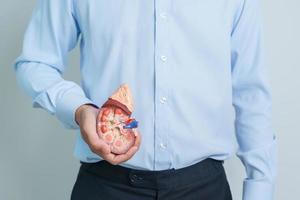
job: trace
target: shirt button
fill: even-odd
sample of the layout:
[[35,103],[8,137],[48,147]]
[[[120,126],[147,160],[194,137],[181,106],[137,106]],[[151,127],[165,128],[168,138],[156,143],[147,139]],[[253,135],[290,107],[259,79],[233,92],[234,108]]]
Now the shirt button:
[[161,58],[161,60],[165,62],[166,60],[167,62],[167,57],[163,55],[159,58]]
[[160,147],[163,149],[166,149],[166,145],[164,143],[160,143]]
[[162,97],[160,100],[160,101],[162,104],[166,103],[167,99],[166,97]]
[[166,19],[167,18],[167,14],[163,12],[161,14],[160,12],[160,16],[162,19]]

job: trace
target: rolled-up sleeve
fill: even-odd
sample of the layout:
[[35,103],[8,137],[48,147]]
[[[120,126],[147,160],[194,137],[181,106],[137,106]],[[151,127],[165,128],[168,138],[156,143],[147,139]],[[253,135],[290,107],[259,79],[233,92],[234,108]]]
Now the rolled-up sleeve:
[[23,45],[21,54],[16,59],[13,65],[16,74],[17,80],[22,90],[32,98],[32,106],[42,108],[58,118],[66,128],[75,129],[80,128],[75,120],[75,111],[82,104],[93,103],[85,94],[81,87],[74,82],[65,80],[62,77],[67,65],[67,59],[69,51],[73,49],[76,45],[80,34],[80,29],[74,15],[74,11],[73,0],[39,0],[34,9],[23,39]]
[[233,105],[235,109],[236,116],[235,121],[235,127],[237,139],[239,146],[237,155],[241,160],[245,167],[247,176],[244,180],[243,195],[243,200],[269,200],[273,199],[275,181],[277,174],[277,139],[274,132],[272,122],[272,105],[271,90],[264,60],[264,56],[261,5],[260,0],[243,0],[238,13],[236,16],[232,32],[232,77],[233,99]]

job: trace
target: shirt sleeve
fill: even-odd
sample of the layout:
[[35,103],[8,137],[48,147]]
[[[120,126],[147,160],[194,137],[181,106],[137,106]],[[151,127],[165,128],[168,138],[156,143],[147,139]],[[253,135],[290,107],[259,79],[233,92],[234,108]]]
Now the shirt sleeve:
[[85,94],[81,87],[72,81],[63,80],[62,75],[66,68],[68,52],[76,46],[80,34],[80,30],[77,22],[74,16],[73,0],[39,0],[34,9],[23,39],[23,46],[21,54],[16,59],[13,65],[16,74],[17,80],[22,90],[32,98],[32,106],[36,108],[43,108],[51,114],[57,117],[64,127],[72,129],[78,129],[79,127],[75,120],[75,111],[81,105],[89,103],[94,104]]
[[260,0],[243,0],[232,29],[231,37],[232,51],[231,50],[232,74],[233,104],[235,111],[235,131],[239,147],[237,151],[237,155],[240,159],[245,167],[247,177],[244,179],[243,192],[243,200],[269,200],[273,199],[275,181],[277,174],[277,140],[272,125],[272,111],[271,90],[264,61],[264,55],[262,31],[262,20]]

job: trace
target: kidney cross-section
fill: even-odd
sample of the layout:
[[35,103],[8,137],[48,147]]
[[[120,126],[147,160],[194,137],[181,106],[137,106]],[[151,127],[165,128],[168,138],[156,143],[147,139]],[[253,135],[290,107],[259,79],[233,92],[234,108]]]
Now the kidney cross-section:
[[134,145],[135,141],[134,129],[128,129],[124,128],[124,122],[129,119],[129,115],[127,115],[122,109],[112,106],[108,106],[110,107],[103,107],[99,112],[97,122],[97,131],[99,135],[100,138],[104,140],[107,144],[109,144],[111,148],[111,152],[115,153],[116,154],[122,154],[127,152],[130,147]]

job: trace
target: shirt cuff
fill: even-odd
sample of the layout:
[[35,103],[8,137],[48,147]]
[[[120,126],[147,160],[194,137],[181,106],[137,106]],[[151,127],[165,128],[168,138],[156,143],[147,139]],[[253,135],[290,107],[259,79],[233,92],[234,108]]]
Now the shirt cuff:
[[274,191],[274,183],[267,181],[259,180],[246,180],[248,179],[244,180],[243,191],[243,200],[273,200],[274,196],[273,197]]
[[75,118],[75,113],[78,107],[79,108],[81,105],[86,104],[91,104],[98,108],[91,100],[84,96],[80,93],[68,92],[70,93],[66,93],[63,97],[58,100],[56,107],[56,115],[58,119],[62,122],[63,122],[64,127],[68,128],[69,129],[78,129],[80,128],[78,124],[76,123]]

